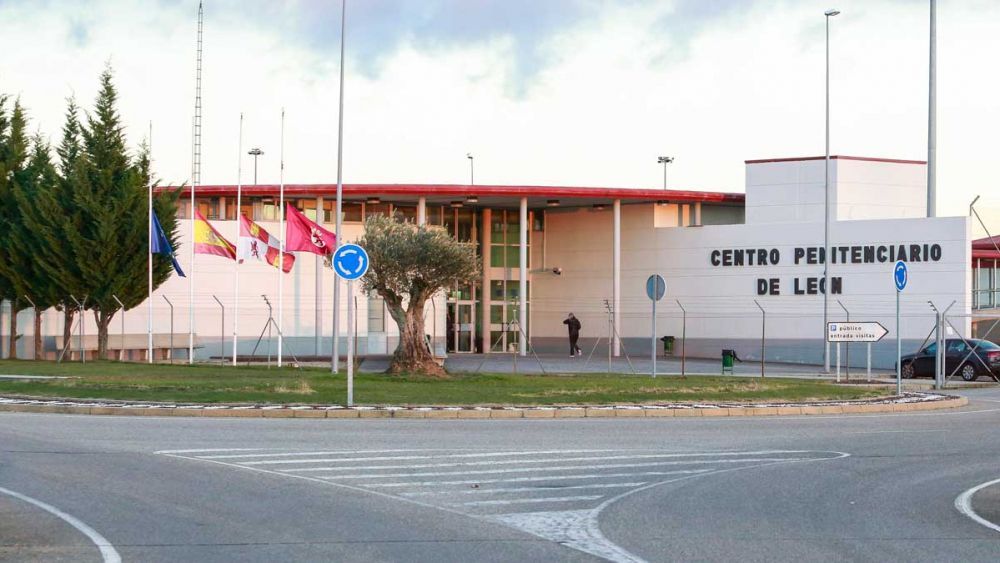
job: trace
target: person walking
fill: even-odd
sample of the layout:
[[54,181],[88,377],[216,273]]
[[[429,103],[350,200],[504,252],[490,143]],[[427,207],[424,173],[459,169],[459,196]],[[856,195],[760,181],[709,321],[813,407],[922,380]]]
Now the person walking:
[[571,311],[563,322],[568,328],[570,348],[570,357],[582,356],[582,351],[577,344],[579,337],[579,333],[582,327],[582,325]]

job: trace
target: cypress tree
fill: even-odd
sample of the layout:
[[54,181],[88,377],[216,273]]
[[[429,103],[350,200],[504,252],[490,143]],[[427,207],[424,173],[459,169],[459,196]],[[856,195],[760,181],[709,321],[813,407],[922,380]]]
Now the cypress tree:
[[[8,119],[2,105],[0,108],[0,154],[0,264],[8,264],[14,255],[10,240],[11,234],[18,222],[20,215],[15,196],[15,186],[26,181],[29,144],[26,133],[27,121],[25,110],[18,99]],[[17,357],[17,313],[24,308],[25,302],[21,297],[23,286],[16,277],[0,271],[0,302],[5,297],[10,303],[9,345],[8,358]]]
[[24,173],[13,187],[13,194],[19,213],[18,219],[9,228],[7,240],[7,260],[0,262],[0,274],[7,277],[17,289],[17,296],[23,295],[35,305],[34,318],[34,359],[43,358],[40,311],[46,310],[59,302],[62,295],[61,289],[42,267],[38,259],[44,241],[37,236],[32,227],[33,217],[36,213],[35,203],[42,194],[53,189],[59,180],[50,156],[50,148],[41,135],[37,134],[32,138],[31,151]]
[[[68,101],[62,140],[56,151],[59,158],[59,169],[54,180],[42,182],[32,194],[25,193],[19,200],[25,232],[29,233],[33,243],[33,264],[40,279],[44,279],[46,292],[51,292],[46,300],[48,304],[62,310],[64,316],[63,337],[63,351],[69,348],[73,322],[77,307],[71,296],[82,299],[87,290],[82,273],[74,260],[68,260],[67,233],[79,232],[83,224],[82,214],[75,204],[74,171],[82,152],[78,107],[72,97]],[[53,172],[50,167],[45,174]]]
[[[80,274],[79,279],[88,298],[87,308],[93,311],[98,330],[98,356],[105,360],[107,356],[109,324],[119,309],[115,296],[129,309],[145,300],[148,236],[147,191],[150,179],[148,151],[144,146],[134,160],[128,155],[122,124],[116,108],[117,92],[112,81],[112,71],[108,67],[100,77],[101,85],[93,114],[88,115],[86,126],[81,128],[82,150],[73,163],[69,175],[74,205],[79,214],[76,230],[65,230],[65,243],[71,270]],[[158,198],[156,206],[163,227],[173,238],[176,227],[174,204],[176,193],[167,193]],[[158,286],[170,275],[169,261],[157,259],[154,271],[154,284]]]

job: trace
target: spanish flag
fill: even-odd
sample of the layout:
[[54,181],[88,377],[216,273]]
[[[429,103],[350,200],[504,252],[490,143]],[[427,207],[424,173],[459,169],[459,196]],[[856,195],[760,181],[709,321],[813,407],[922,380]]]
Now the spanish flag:
[[218,233],[196,209],[194,215],[194,252],[200,254],[208,254],[221,256],[232,260],[236,260],[236,250],[233,244],[228,241]]

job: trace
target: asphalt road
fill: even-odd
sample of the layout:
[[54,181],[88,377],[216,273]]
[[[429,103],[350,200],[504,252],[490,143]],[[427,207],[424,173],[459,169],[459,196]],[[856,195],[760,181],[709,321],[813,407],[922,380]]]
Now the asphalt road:
[[[124,561],[435,561],[699,561],[821,561],[1000,561],[1000,534],[956,509],[955,499],[974,486],[1000,478],[1000,389],[963,390],[971,405],[956,411],[879,415],[697,419],[449,420],[333,420],[104,417],[0,413],[0,559],[99,561],[119,553]],[[93,539],[54,513],[5,492],[19,494],[74,518],[108,543],[102,556]],[[981,515],[997,515],[997,489],[987,486],[970,503]]]

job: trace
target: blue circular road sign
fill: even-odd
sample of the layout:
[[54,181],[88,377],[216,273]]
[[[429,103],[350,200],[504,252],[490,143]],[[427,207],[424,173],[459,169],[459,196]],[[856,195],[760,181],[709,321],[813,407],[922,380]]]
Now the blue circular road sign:
[[355,280],[361,277],[367,272],[369,265],[369,259],[365,250],[361,247],[355,244],[346,244],[338,247],[332,258],[332,263],[335,273],[341,278],[347,280]]
[[647,296],[654,301],[659,301],[664,296],[666,288],[664,278],[657,274],[653,274],[647,279],[646,288]]
[[904,290],[908,281],[908,270],[905,262],[899,261],[894,265],[893,278],[897,291],[900,292]]

